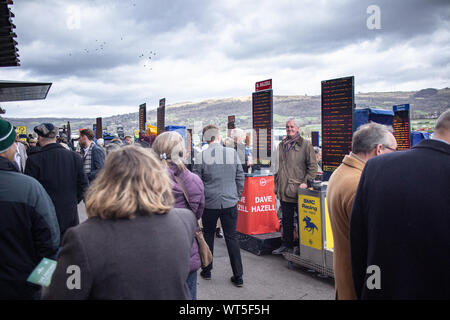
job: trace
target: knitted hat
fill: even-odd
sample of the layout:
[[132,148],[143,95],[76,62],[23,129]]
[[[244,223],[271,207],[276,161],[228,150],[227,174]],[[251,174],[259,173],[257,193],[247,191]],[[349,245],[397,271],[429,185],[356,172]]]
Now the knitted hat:
[[46,138],[54,138],[57,136],[58,130],[53,124],[49,123],[42,123],[34,128],[34,131],[40,136]]
[[0,153],[2,153],[6,151],[15,141],[16,137],[16,133],[12,125],[12,124],[5,120],[0,118]]

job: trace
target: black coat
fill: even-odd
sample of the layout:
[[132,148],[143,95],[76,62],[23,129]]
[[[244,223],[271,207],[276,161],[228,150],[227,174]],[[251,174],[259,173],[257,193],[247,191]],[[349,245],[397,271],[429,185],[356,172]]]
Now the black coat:
[[[97,217],[90,218],[78,226],[68,230],[63,241],[63,246],[58,259],[58,263],[49,287],[43,291],[43,299],[60,299],[65,300],[74,299],[113,300],[111,299],[146,300],[173,299],[177,300],[190,299],[189,290],[186,283],[190,270],[190,252],[197,224],[196,217],[189,209],[172,209],[168,214],[144,216],[137,214],[135,219],[102,220]],[[68,277],[67,268],[74,265],[79,266],[80,284],[80,289],[70,290],[67,286]]]
[[43,186],[54,203],[61,233],[61,240],[65,231],[69,228],[79,224],[77,205],[82,199],[83,195],[88,184],[83,168],[82,158],[76,153],[68,150],[56,143],[53,143],[41,148],[41,150],[30,154],[27,160],[25,173],[37,179]]
[[[450,145],[437,140],[423,140],[410,150],[401,152],[396,152],[376,157],[368,161],[362,174],[353,205],[350,232],[352,271],[357,297],[361,299],[450,299]],[[376,264],[380,269],[381,289],[368,289],[366,282],[374,273],[367,273],[367,267]]]
[[54,259],[60,242],[60,233],[54,207],[50,198],[39,182],[32,178],[18,172],[16,166],[5,158],[0,157],[0,300],[8,299],[38,299],[40,287],[25,281],[43,257]]

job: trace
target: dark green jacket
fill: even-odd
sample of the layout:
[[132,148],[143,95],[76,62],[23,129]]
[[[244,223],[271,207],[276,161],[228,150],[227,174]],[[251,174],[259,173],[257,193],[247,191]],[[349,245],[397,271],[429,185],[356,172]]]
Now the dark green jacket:
[[60,242],[60,235],[58,223],[52,201],[40,183],[32,177],[19,173],[13,163],[0,156],[0,300],[8,299],[37,299],[40,288],[25,281],[43,257],[54,259]]

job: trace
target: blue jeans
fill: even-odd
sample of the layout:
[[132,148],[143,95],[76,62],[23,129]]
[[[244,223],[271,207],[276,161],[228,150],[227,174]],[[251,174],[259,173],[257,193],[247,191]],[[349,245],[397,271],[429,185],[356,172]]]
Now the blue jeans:
[[197,271],[192,271],[188,276],[186,283],[187,283],[189,290],[191,294],[192,300],[197,300]]

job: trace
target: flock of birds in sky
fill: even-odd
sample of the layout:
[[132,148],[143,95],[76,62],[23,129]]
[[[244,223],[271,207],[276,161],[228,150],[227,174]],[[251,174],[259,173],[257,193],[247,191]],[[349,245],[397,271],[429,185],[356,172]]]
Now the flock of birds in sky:
[[[105,45],[108,43],[104,41],[95,40],[96,42],[96,46],[92,49],[84,48],[82,51],[83,54],[103,54],[105,49]],[[152,70],[150,63],[152,62],[153,57],[153,61],[157,54],[156,53],[156,52],[150,51],[148,54],[142,53],[137,56],[138,59],[142,62],[143,62],[143,67],[148,68]],[[69,53],[69,56],[72,56],[72,53]],[[123,39],[123,37],[121,37],[121,42]]]
[[[82,51],[83,54],[104,54],[105,52],[105,46],[107,43],[106,41],[102,41],[97,39],[96,41],[95,39],[95,46],[92,48],[84,48]],[[151,63],[151,61],[153,57],[153,61],[157,54],[156,53],[156,52],[151,51],[147,54],[143,53],[139,54],[137,57],[143,65],[144,68],[148,68],[152,71]],[[131,0],[129,4],[134,7],[136,7],[136,2],[133,0]],[[122,42],[124,39],[123,35],[120,39]],[[73,56],[73,54],[69,52],[69,56]],[[120,4],[124,4],[123,0]]]

